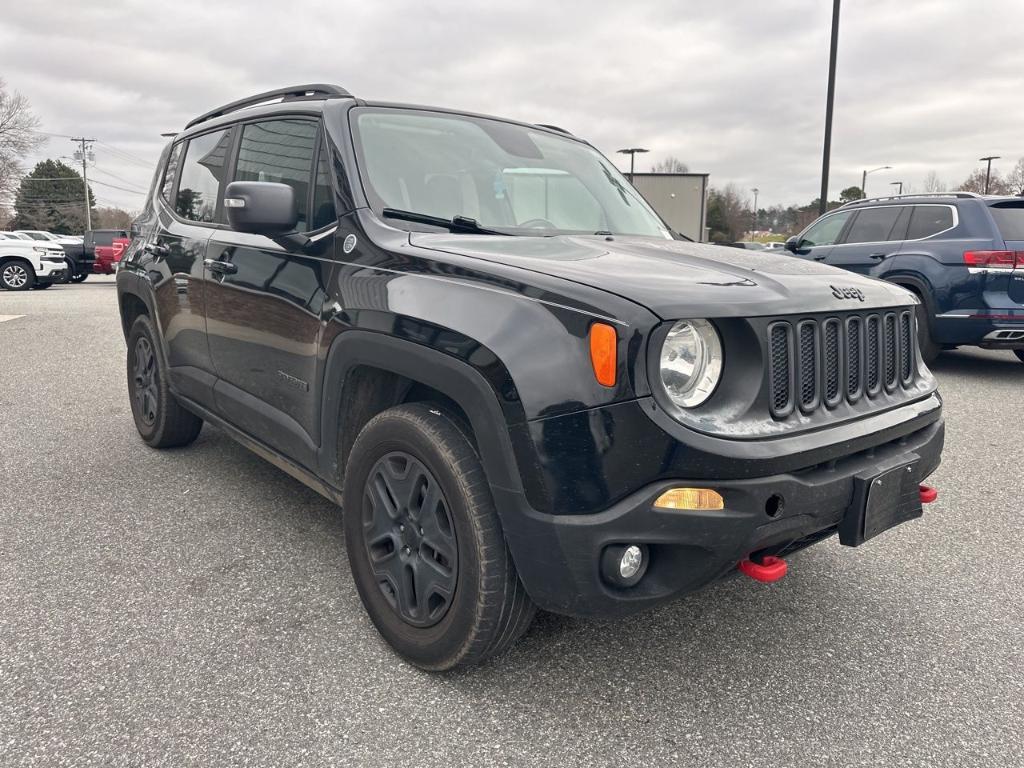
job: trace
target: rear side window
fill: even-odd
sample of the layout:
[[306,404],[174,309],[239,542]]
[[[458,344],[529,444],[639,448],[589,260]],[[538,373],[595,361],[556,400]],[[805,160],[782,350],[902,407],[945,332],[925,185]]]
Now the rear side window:
[[164,172],[161,188],[161,196],[166,202],[171,203],[171,197],[178,164],[183,144],[179,142],[171,149]]
[[954,226],[954,217],[951,209],[946,206],[923,205],[914,207],[906,239],[914,240],[929,237],[943,231],[950,229]]
[[895,224],[902,210],[902,206],[890,206],[860,210],[843,242],[848,244],[859,243],[884,242],[889,240]]
[[284,183],[294,188],[299,215],[297,231],[308,231],[308,200],[312,175],[313,158],[318,126],[316,122],[305,120],[276,120],[246,124],[243,129],[234,180]]
[[109,231],[99,231],[94,233],[94,244],[100,246],[108,246],[113,245],[114,233]]
[[321,142],[314,192],[311,229],[315,230],[335,222],[337,218],[334,202],[334,196],[330,178],[329,152],[324,142]]
[[192,221],[206,223],[215,221],[219,191],[223,176],[225,162],[229,147],[230,133],[227,129],[195,137],[188,142],[186,153],[182,164],[175,205],[175,209],[179,216]]
[[1007,203],[991,206],[990,209],[1003,240],[1019,241],[1024,239],[1024,202],[1019,203]]

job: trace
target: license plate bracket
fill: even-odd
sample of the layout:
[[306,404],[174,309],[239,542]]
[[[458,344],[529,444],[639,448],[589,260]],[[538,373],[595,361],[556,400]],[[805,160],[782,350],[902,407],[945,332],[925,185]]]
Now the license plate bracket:
[[858,546],[868,540],[902,523],[922,516],[923,512],[919,489],[920,479],[920,457],[913,455],[912,459],[880,471],[870,472],[855,476],[852,503],[844,515],[839,527],[840,543],[847,546]]

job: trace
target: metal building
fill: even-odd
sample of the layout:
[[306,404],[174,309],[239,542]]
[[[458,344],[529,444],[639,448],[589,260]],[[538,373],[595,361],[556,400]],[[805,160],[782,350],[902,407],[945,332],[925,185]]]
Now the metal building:
[[633,185],[671,228],[697,241],[707,241],[706,222],[706,207],[708,174],[696,173],[634,173],[633,178]]

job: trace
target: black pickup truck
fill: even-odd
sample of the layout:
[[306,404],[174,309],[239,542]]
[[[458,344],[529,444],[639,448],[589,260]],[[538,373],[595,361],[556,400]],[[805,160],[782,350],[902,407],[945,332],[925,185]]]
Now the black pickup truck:
[[424,669],[441,670],[479,661],[510,646],[527,629],[537,608],[579,616],[621,616],[685,594],[737,570],[766,583],[785,575],[787,555],[834,535],[852,547],[920,514],[936,492],[921,484],[939,465],[944,433],[940,395],[916,345],[915,297],[903,288],[820,264],[684,241],[672,233],[612,164],[587,143],[560,129],[452,111],[360,100],[337,86],[309,85],[261,94],[200,115],[170,142],[116,278],[131,406],[138,433],[153,448],[187,445],[207,421],[343,507],[347,554],[356,588],[377,629],[401,656]]

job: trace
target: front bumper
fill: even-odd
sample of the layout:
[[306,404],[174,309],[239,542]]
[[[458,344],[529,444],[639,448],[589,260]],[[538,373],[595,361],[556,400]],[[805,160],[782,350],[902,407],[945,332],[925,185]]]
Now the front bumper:
[[[613,616],[630,614],[695,590],[733,571],[739,561],[753,553],[784,554],[816,542],[833,534],[854,498],[855,476],[876,473],[916,460],[914,481],[920,483],[938,467],[944,438],[944,424],[940,419],[910,434],[877,447],[802,470],[758,478],[717,482],[676,479],[651,484],[600,513],[585,515],[542,515],[518,500],[520,511],[511,525],[506,514],[503,524],[519,575],[533,600],[542,608],[559,613],[582,616]],[[633,543],[646,545],[650,557],[646,575],[630,589],[612,586],[600,574],[600,558],[607,545]],[[698,512],[655,508],[652,503],[668,488],[690,485],[715,489],[725,498],[725,510]],[[517,501],[508,491],[494,489],[499,503],[506,508]],[[768,513],[772,496],[782,498],[781,512],[772,518]]]

